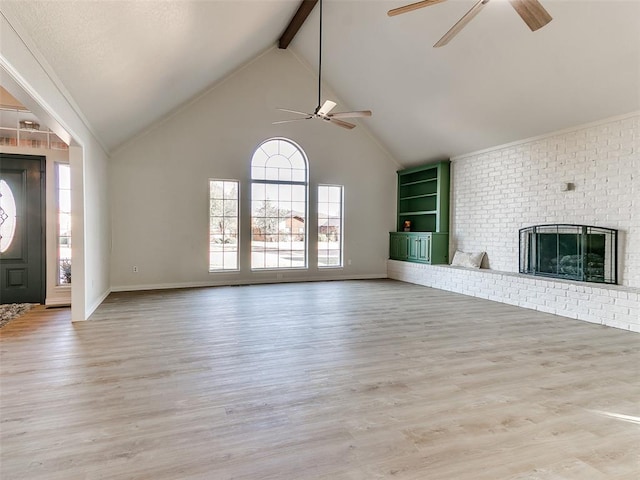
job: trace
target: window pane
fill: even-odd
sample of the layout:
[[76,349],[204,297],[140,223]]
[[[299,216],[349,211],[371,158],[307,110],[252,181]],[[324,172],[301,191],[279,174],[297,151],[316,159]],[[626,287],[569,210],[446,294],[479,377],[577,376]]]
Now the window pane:
[[[257,149],[252,160],[252,194],[251,203],[252,269],[271,268],[306,268],[306,238],[307,164],[305,155],[294,143],[284,139],[273,139],[265,142]],[[255,169],[264,164],[264,170]],[[304,183],[294,185],[294,181]]]
[[278,180],[283,181],[291,181],[292,179],[292,170],[289,168],[285,169],[279,169],[279,176]]
[[342,256],[343,203],[343,186],[338,186],[320,185],[318,188],[318,267],[341,267],[343,263]]
[[224,198],[228,200],[232,200],[237,201],[238,196],[237,187],[237,182],[232,182],[226,181],[223,186],[224,190]]
[[279,143],[279,154],[289,159],[295,154],[299,154],[299,150],[296,147],[296,146],[289,142],[280,140]]
[[59,190],[59,211],[62,212],[67,213],[71,212],[71,199],[70,190]]
[[[281,140],[272,140],[263,143],[260,148],[268,158],[275,156],[279,153],[280,144]],[[268,159],[267,162],[268,164]]]
[[278,155],[271,156],[267,162],[267,166],[271,168],[287,169],[291,169],[291,163],[288,158],[278,154]]
[[264,170],[266,170],[265,178],[268,180],[278,180],[278,168],[272,168],[268,167]]
[[58,255],[58,268],[57,277],[58,285],[66,285],[71,284],[71,260],[72,256],[71,245],[71,201],[70,178],[70,168],[68,164],[56,164],[57,194],[57,212],[58,220],[57,225],[58,235],[57,239]]
[[306,180],[306,170],[298,169],[293,168],[291,174],[292,172],[292,181],[299,182],[305,182]]
[[253,166],[252,169],[252,178],[264,179],[266,174],[265,172],[265,168],[261,166]]
[[289,159],[293,168],[300,171],[306,172],[306,163],[303,156],[300,151],[298,151],[293,155],[289,158]]
[[262,149],[258,149],[254,154],[252,161],[252,167],[264,167],[269,157]]
[[209,180],[210,192],[209,267],[209,271],[232,270],[238,270],[238,236],[239,194],[239,182],[234,180]]
[[58,172],[58,186],[59,190],[70,190],[71,186],[70,181],[70,169],[68,165],[59,165]]

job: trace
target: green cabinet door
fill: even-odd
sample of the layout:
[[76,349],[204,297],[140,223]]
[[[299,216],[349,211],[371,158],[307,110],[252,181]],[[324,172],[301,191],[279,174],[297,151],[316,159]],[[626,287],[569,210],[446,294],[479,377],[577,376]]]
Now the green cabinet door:
[[418,250],[417,261],[428,263],[430,263],[431,239],[431,235],[426,234],[424,235],[417,235],[418,239]]
[[402,234],[397,234],[394,232],[390,232],[390,253],[389,255],[391,259],[400,260],[407,260],[408,256],[408,250],[409,240],[406,235]]
[[407,258],[411,261],[417,261],[419,256],[419,236],[414,234],[407,235],[408,243],[408,253]]
[[431,233],[415,233],[410,235],[410,253],[407,260],[423,263],[430,263],[431,253]]

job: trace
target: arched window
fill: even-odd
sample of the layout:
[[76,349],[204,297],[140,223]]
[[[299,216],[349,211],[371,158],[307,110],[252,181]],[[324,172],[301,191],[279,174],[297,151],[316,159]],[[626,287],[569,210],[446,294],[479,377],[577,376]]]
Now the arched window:
[[254,152],[251,162],[251,269],[307,268],[307,218],[308,162],[305,154],[299,146],[292,141],[284,138],[275,138],[264,141]]

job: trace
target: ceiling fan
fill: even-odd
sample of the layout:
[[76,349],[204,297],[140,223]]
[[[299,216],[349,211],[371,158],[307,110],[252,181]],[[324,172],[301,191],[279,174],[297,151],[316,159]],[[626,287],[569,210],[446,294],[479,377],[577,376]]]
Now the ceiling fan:
[[[537,0],[509,0],[512,6],[533,32],[544,26],[552,20],[551,16]],[[440,47],[445,45],[467,25],[480,11],[490,0],[478,0],[470,10],[433,46]],[[444,0],[425,0],[387,11],[389,16],[393,16],[411,11],[446,1]]]
[[340,120],[346,118],[370,117],[373,113],[369,110],[342,112],[330,113],[337,103],[327,99],[323,104],[321,100],[322,44],[322,15],[323,1],[319,0],[320,9],[319,34],[318,93],[318,105],[312,114],[294,110],[279,108],[280,111],[301,115],[304,117],[293,119],[273,122],[273,124],[280,124],[293,122],[303,120],[316,119],[320,119],[338,126],[348,129],[353,129],[356,125],[352,123]]

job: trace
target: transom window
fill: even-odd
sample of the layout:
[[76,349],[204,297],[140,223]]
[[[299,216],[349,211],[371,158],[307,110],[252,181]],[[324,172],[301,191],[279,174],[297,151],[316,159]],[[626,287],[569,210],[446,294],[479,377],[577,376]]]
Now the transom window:
[[251,161],[251,176],[252,180],[251,197],[251,269],[307,268],[307,220],[308,164],[306,156],[300,147],[290,140],[282,138],[274,138],[263,142],[256,150]]

